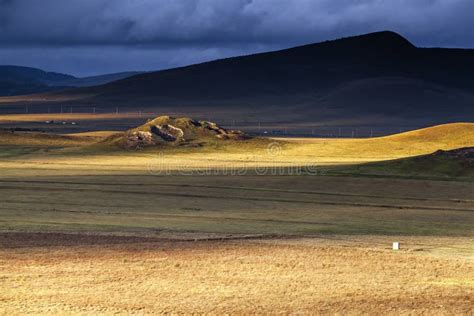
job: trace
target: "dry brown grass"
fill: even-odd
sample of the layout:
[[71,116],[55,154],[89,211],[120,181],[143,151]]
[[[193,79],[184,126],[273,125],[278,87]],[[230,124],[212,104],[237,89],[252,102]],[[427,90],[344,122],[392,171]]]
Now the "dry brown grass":
[[119,131],[94,131],[90,132],[81,132],[77,133],[65,134],[66,136],[79,137],[92,137],[100,139],[102,139],[118,133],[122,133]]
[[[13,148],[18,148],[23,146],[27,146],[38,149],[52,147],[62,148],[65,147],[79,147],[93,144],[100,140],[100,138],[83,135],[74,136],[51,134],[46,134],[34,132],[15,132],[15,133],[0,131],[0,146],[9,146],[1,148],[3,152],[5,152]],[[46,152],[41,152],[41,154],[47,156]]]
[[312,241],[272,242],[156,242],[152,243],[62,247],[2,249],[0,259],[0,311],[4,314],[68,314],[87,313],[160,314],[164,313],[261,314],[297,314],[335,313],[346,314],[470,314],[474,312],[474,261],[429,256],[415,249],[393,252],[384,247],[356,245],[351,246],[335,242]]
[[84,98],[91,97],[95,96],[91,94],[90,95],[86,94],[77,94],[65,95],[54,93],[41,93],[39,94],[22,95],[14,96],[6,96],[0,97],[0,104],[4,103],[27,102],[38,102],[38,105],[45,101],[64,101],[73,100],[79,98]]
[[98,113],[94,114],[90,113],[44,113],[40,114],[6,114],[0,115],[0,123],[9,122],[34,122],[51,120],[58,121],[67,121],[98,120],[133,118],[139,117],[139,113]]

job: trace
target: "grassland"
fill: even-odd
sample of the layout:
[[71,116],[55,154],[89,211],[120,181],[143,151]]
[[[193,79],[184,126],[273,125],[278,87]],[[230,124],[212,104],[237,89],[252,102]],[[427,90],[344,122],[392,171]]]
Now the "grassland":
[[[378,177],[367,177],[351,168],[360,163],[391,164],[393,160],[474,145],[474,123],[442,125],[432,129],[374,139],[257,139],[238,142],[206,142],[200,147],[161,147],[138,151],[126,151],[100,142],[108,133],[45,136],[37,133],[2,133],[0,139],[0,288],[0,314],[125,313],[150,314],[163,313],[370,313],[468,314],[473,312],[474,206],[474,188],[471,178],[428,177],[416,174],[406,178],[400,168],[390,175],[383,173]],[[387,249],[395,239],[402,242],[402,251],[395,253]],[[393,168],[384,164],[384,170]]]
[[208,143],[198,148],[169,147],[137,151],[128,151],[95,143],[104,135],[74,136],[48,136],[26,133],[5,134],[2,140],[0,192],[3,201],[0,219],[0,227],[7,230],[130,231],[167,231],[243,234],[265,234],[298,235],[326,233],[339,234],[473,235],[474,209],[473,187],[471,181],[434,181],[430,179],[355,178],[351,175],[344,177],[334,165],[381,160],[409,156],[415,148],[417,153],[474,145],[474,124],[453,124],[417,132],[375,139],[287,140],[274,139]]
[[[388,242],[374,238],[337,241],[328,239],[210,242],[128,241],[100,244],[101,237],[82,238],[83,243],[93,239],[95,243],[61,246],[61,240],[56,236],[54,242],[48,247],[0,249],[0,283],[6,290],[0,292],[0,310],[5,314],[180,314],[202,313],[209,314],[348,314],[471,314],[473,310],[474,284],[474,261],[427,255],[423,250],[431,245],[421,238],[407,240],[411,246],[397,253],[387,249]],[[450,244],[470,241],[459,239],[435,240]],[[43,240],[49,236],[31,235],[30,239]]]
[[309,138],[299,139],[257,139],[241,142],[223,142],[207,143],[201,148],[160,148],[141,151],[120,151],[111,147],[91,146],[109,133],[82,134],[62,136],[44,136],[36,134],[1,134],[0,143],[7,150],[18,147],[35,145],[39,148],[61,145],[65,147],[75,147],[85,145],[79,150],[57,150],[48,155],[32,155],[18,158],[23,163],[31,162],[40,167],[43,161],[49,165],[82,165],[90,163],[94,167],[115,165],[117,169],[130,167],[142,171],[159,156],[162,161],[162,166],[172,170],[178,166],[192,168],[213,168],[234,167],[327,165],[350,164],[396,159],[432,153],[438,150],[446,150],[474,146],[474,123],[458,123],[438,126],[433,128],[386,137],[363,139],[313,139]]
[[87,231],[159,233],[165,231],[235,234],[296,235],[301,236],[325,233],[330,234],[430,235],[474,236],[474,202],[471,182],[439,182],[426,180],[354,179],[341,177],[287,176],[184,176],[104,175],[100,176],[36,177],[1,179],[0,184],[2,199],[0,226],[5,230]]
[[464,152],[471,151],[470,147],[453,151],[441,151],[426,155],[387,161],[362,164],[342,168],[338,168],[338,173],[348,175],[359,175],[389,177],[421,178],[430,179],[441,179],[450,180],[455,179],[469,181],[473,182],[474,176],[474,159],[467,157],[467,154],[463,155],[456,155],[456,152]]

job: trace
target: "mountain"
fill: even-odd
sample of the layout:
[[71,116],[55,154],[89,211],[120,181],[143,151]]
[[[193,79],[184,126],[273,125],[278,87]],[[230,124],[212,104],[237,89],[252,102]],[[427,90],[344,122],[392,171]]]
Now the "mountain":
[[55,82],[54,86],[69,87],[87,87],[99,85],[114,81],[120,80],[126,78],[139,74],[141,74],[144,72],[138,72],[124,72],[108,74],[93,76],[78,78],[70,79],[63,81],[59,81]]
[[46,72],[42,70],[34,68],[17,66],[0,66],[0,95],[5,96],[14,95],[29,94],[39,92],[47,91],[51,90],[54,83],[59,81],[63,82],[76,79],[74,76],[51,72]]
[[[98,86],[41,95],[37,98],[51,103],[56,100],[67,101],[72,105],[91,104],[100,107],[127,107],[132,109],[139,106],[159,110],[164,107],[176,109],[191,109],[217,115],[225,112],[227,116],[268,120],[279,122],[331,122],[351,124],[395,124],[411,121],[421,124],[436,124],[456,120],[474,120],[474,50],[462,49],[418,48],[397,33],[385,31],[265,53],[218,60],[190,66],[142,74]],[[22,101],[19,97],[11,101]]]
[[27,67],[5,65],[7,66],[0,66],[0,96],[7,96],[22,95],[63,89],[73,87],[84,87],[98,85],[125,78],[134,75],[141,73],[139,72],[126,72],[79,78],[70,75],[52,72],[47,72],[39,69]]

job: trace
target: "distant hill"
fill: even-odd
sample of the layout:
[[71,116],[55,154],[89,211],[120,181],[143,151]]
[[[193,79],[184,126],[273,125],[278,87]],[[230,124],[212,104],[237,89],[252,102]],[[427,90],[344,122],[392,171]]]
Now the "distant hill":
[[55,90],[59,90],[74,87],[84,87],[98,85],[125,78],[134,75],[141,73],[139,72],[127,72],[79,78],[70,75],[52,72],[48,72],[34,68],[18,66],[0,66],[0,96],[7,96],[24,95]]
[[386,176],[424,178],[462,178],[474,180],[474,123],[450,123],[387,136],[361,140],[363,144],[358,144],[358,148],[344,147],[354,153],[357,149],[363,152],[370,152],[374,155],[378,152],[402,153],[403,158],[336,168],[336,173],[375,176]]
[[[356,122],[360,124],[398,124],[402,122],[413,121],[420,125],[430,125],[459,120],[469,121],[474,119],[474,50],[459,49],[418,48],[398,34],[385,31],[271,52],[225,59],[179,68],[142,74],[97,86],[41,95],[37,98],[49,102],[69,100],[71,104],[93,104],[100,107],[145,107],[158,109],[164,107],[198,109],[205,113],[226,113],[230,116],[240,116],[282,122],[328,122]],[[9,101],[22,101],[18,98]]]
[[348,168],[343,168],[341,172],[372,176],[395,176],[420,178],[465,179],[470,181],[474,181],[474,147],[466,147],[447,151],[439,150],[431,154],[394,160],[389,161],[365,164]]
[[474,123],[452,123],[450,124],[445,124],[411,131],[393,135],[378,138],[388,142],[397,142],[405,145],[414,142],[427,144],[434,143],[441,145],[443,144],[449,146],[451,143],[458,147],[474,145]]
[[110,82],[130,77],[138,74],[142,74],[144,72],[122,72],[118,73],[107,74],[94,76],[70,79],[63,81],[58,81],[54,84],[57,86],[68,87],[86,87],[104,84]]

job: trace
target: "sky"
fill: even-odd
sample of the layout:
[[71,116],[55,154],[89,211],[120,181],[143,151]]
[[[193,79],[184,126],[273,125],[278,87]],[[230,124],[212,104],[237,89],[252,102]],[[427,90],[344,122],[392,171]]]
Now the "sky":
[[23,65],[81,76],[136,70],[149,71],[175,67],[214,59],[279,49],[348,36],[384,30],[399,32],[417,46],[474,48],[474,0],[468,0],[0,0],[0,64]]

